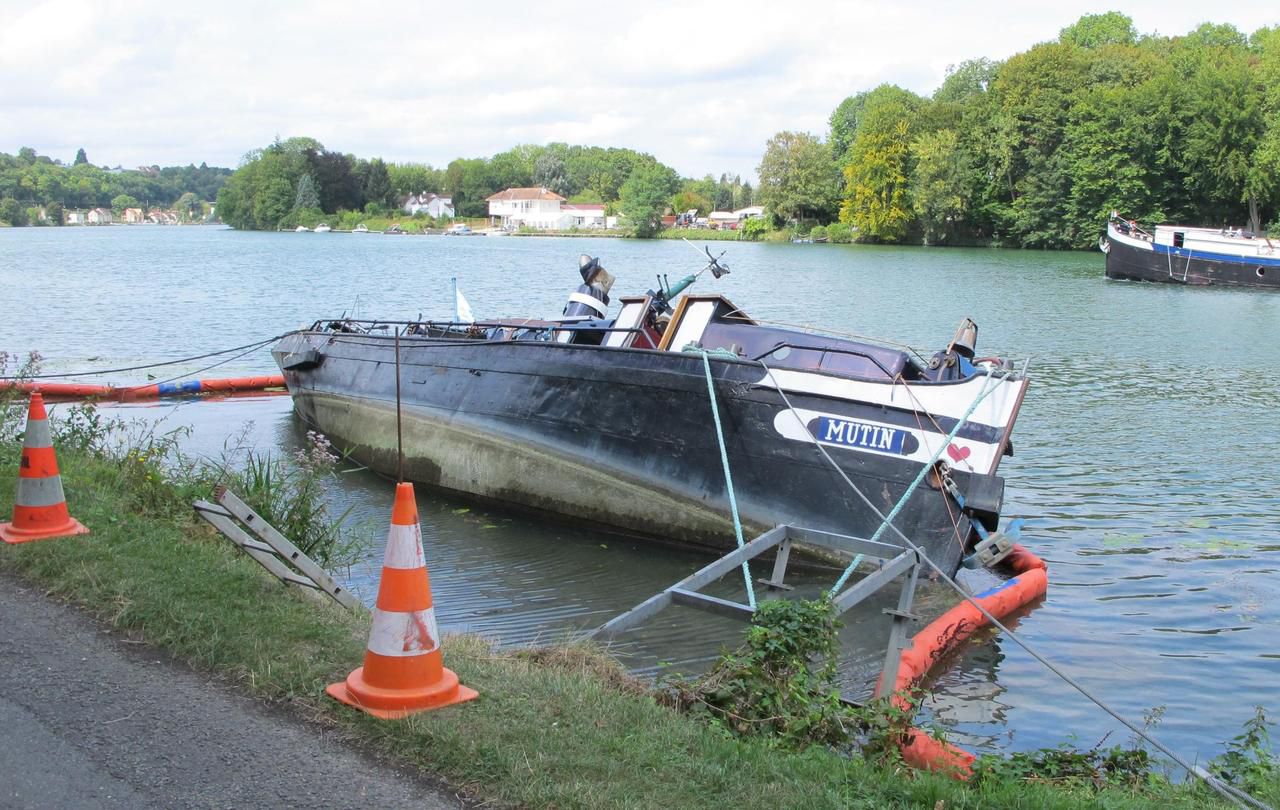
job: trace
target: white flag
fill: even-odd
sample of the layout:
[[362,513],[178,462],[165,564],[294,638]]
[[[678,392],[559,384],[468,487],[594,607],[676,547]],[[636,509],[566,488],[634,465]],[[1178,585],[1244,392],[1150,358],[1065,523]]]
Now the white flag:
[[469,304],[459,289],[455,285],[455,313],[457,322],[475,323],[475,318]]

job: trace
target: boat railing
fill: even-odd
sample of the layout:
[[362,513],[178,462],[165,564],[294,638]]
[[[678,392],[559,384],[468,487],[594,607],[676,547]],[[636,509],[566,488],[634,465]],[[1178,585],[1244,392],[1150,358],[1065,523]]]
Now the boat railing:
[[[538,321],[529,323],[505,321],[414,321],[372,320],[345,318],[321,318],[312,323],[305,331],[335,332],[344,334],[363,335],[394,329],[403,337],[416,337],[429,336],[434,339],[467,341],[494,340],[489,334],[492,330],[507,330],[514,336],[516,332],[551,335],[557,332],[587,331],[601,333],[645,334],[645,330],[638,327],[626,327],[603,326],[597,323],[553,322]],[[431,331],[442,332],[447,334],[429,335]],[[497,342],[509,342],[512,337],[508,337]]]

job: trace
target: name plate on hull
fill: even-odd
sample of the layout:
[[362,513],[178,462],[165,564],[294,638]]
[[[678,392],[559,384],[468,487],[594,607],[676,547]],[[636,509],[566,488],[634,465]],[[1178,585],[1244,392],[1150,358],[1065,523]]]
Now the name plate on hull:
[[823,416],[816,419],[816,424],[811,423],[811,432],[819,440],[826,443],[891,453],[900,455],[904,453],[904,445],[909,434],[904,430],[854,421]]

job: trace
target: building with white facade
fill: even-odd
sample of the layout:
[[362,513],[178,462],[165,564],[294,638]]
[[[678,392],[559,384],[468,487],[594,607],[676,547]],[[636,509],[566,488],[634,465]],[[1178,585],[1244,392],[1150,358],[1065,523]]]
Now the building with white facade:
[[451,197],[446,197],[423,191],[421,194],[410,194],[401,205],[402,209],[406,214],[413,215],[420,213],[424,213],[434,218],[452,218],[456,215]]
[[527,227],[541,229],[560,229],[572,227],[574,217],[561,209],[566,198],[545,188],[509,188],[487,198],[490,217],[500,220],[501,226],[505,228]]

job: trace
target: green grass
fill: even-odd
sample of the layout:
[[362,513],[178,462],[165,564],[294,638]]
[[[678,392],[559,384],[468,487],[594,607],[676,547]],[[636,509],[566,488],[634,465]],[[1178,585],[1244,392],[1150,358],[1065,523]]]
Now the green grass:
[[[535,651],[497,651],[482,638],[463,636],[446,639],[445,663],[482,694],[478,701],[394,722],[376,721],[322,696],[324,685],[342,678],[361,661],[369,620],[278,584],[190,514],[190,488],[129,475],[118,462],[64,450],[59,454],[71,512],[94,531],[92,535],[0,548],[0,568],[27,578],[123,632],[161,648],[268,701],[291,708],[314,722],[335,726],[366,746],[413,764],[490,804],[540,807],[907,808],[1016,808],[1133,807],[1198,808],[1218,806],[1201,788],[1158,783],[1144,793],[1006,780],[976,787],[843,757],[819,747],[792,754],[757,740],[740,740],[658,703],[611,658],[589,649],[566,647]],[[0,510],[9,515],[16,478],[15,452],[0,452]],[[1280,786],[1273,785],[1268,800],[1280,800]]]

